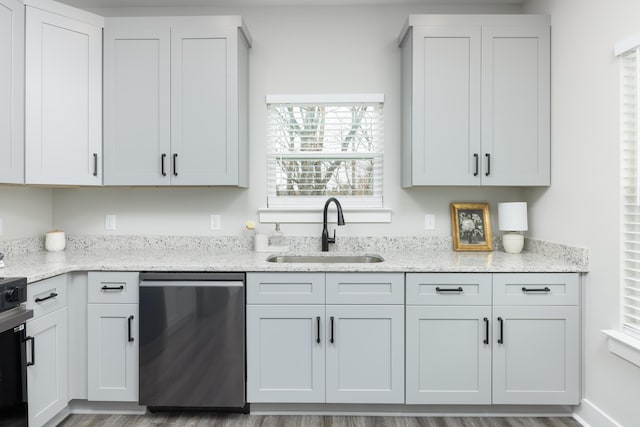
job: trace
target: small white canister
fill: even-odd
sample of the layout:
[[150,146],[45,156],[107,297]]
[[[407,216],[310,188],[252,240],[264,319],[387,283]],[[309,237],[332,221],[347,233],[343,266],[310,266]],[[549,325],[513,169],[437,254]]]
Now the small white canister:
[[53,252],[61,251],[65,249],[66,243],[65,232],[60,230],[52,230],[54,231],[47,232],[45,238],[45,250]]

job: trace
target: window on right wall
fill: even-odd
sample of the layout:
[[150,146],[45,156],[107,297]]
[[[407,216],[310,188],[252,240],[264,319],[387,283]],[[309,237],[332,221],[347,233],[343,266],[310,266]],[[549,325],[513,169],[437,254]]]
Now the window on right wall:
[[640,114],[640,38],[635,42],[631,41],[616,46],[616,53],[620,58],[621,80],[620,96],[621,100],[621,121],[620,125],[621,147],[621,208],[622,222],[621,277],[621,305],[622,327],[624,333],[640,340],[640,134],[639,130]]

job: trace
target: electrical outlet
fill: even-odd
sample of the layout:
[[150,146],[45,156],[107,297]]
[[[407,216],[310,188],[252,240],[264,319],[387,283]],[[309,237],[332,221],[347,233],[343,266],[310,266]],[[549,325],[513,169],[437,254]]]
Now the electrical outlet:
[[213,230],[221,230],[221,215],[217,214],[213,214],[211,215],[210,216],[210,229]]
[[433,214],[425,214],[425,230],[435,230],[435,215]]
[[0,218],[0,236],[3,235],[3,220],[4,219]]
[[116,215],[114,214],[107,214],[105,218],[105,229],[108,230],[116,230]]

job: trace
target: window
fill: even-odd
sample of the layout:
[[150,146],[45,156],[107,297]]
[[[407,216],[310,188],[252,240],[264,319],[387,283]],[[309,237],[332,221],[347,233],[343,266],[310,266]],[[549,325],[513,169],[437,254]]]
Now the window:
[[370,94],[364,95],[267,95],[268,115],[267,189],[268,193],[268,207],[321,207],[329,196],[337,196],[344,207],[382,208],[383,104],[383,95]]
[[640,111],[639,107],[640,99],[640,47],[636,44],[635,48],[627,49],[620,53],[621,73],[621,184],[622,241],[621,304],[623,332],[640,339],[640,161],[640,135],[638,127],[640,122]]

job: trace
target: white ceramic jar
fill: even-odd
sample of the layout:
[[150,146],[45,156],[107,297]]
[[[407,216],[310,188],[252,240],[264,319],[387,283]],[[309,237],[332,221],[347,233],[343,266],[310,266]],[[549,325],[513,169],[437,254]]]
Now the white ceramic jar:
[[45,250],[53,252],[65,250],[66,242],[65,232],[60,230],[52,230],[54,231],[47,232],[45,238]]

